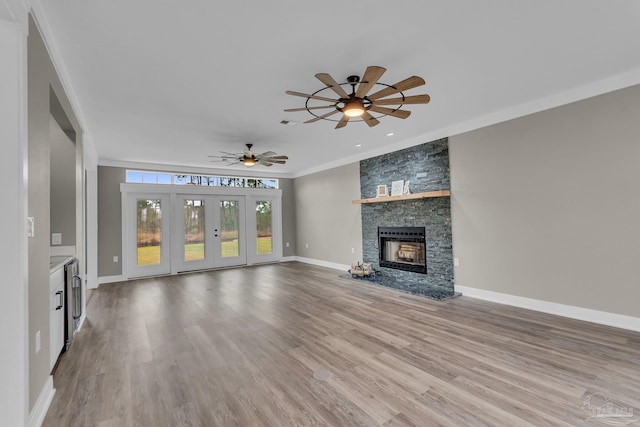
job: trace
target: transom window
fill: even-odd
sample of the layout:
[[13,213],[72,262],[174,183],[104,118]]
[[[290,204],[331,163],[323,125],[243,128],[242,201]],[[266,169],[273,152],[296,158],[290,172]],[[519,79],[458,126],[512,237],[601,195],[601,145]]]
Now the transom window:
[[167,184],[180,185],[212,186],[229,187],[263,188],[270,189],[279,189],[279,184],[278,179],[264,178],[201,175],[173,173],[146,171],[126,170],[126,183],[133,183]]

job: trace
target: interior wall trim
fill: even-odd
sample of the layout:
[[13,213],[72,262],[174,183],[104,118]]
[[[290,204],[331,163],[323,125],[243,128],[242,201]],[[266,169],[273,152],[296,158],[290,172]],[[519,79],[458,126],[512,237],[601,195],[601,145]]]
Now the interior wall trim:
[[309,258],[296,256],[295,261],[329,268],[337,270],[341,270],[345,272],[351,268],[351,266],[327,261]]
[[50,375],[46,381],[33,408],[28,418],[28,427],[40,427],[43,422],[56,391],[53,384],[53,376]]
[[455,291],[461,293],[465,296],[517,307],[560,316],[573,319],[640,332],[640,317],[636,317],[590,309],[540,300],[501,293],[470,287],[455,285]]
[[[105,284],[127,281],[129,280],[123,275],[115,275],[111,276],[103,276],[98,278],[98,285]],[[89,288],[91,289],[95,289],[98,287],[93,287],[95,288]]]
[[516,105],[462,122],[440,128],[428,133],[404,140],[394,144],[386,144],[382,147],[320,165],[293,173],[293,178],[296,178],[334,168],[369,158],[397,151],[427,142],[457,135],[550,109],[640,84],[640,68],[638,68],[577,87],[544,97]]
[[80,107],[80,103],[71,81],[66,66],[62,60],[62,56],[53,36],[49,21],[40,0],[31,0],[31,13],[34,21],[41,35],[48,52],[51,61],[68,100],[71,105],[72,111],[81,129],[75,129],[75,131],[82,134],[83,146],[87,140],[92,142],[90,130],[86,125],[86,121],[83,111]]

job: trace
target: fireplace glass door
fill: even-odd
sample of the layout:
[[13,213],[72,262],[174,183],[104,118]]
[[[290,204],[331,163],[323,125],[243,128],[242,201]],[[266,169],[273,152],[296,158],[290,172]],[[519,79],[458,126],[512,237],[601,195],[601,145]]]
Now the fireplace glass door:
[[379,262],[381,267],[391,268],[419,273],[426,273],[426,258],[425,231],[424,227],[379,227],[378,233],[379,239]]

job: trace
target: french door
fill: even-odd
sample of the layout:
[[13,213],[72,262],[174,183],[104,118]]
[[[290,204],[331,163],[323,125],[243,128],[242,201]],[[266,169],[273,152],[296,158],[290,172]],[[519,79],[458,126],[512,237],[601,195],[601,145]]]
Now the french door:
[[281,204],[281,194],[272,195],[273,190],[248,190],[244,195],[229,191],[224,194],[213,194],[190,188],[190,192],[150,193],[123,191],[123,256],[126,260],[123,273],[127,278],[172,274],[183,272],[278,261],[282,257]]
[[247,215],[247,249],[249,262],[252,264],[259,263],[274,262],[279,260],[282,252],[281,245],[281,224],[278,220],[281,216],[279,198],[272,196],[252,196],[248,198]]
[[246,227],[245,196],[227,196],[193,195],[180,194],[176,196],[173,248],[172,253],[172,273],[222,267],[243,265],[247,264],[246,249]]
[[123,239],[125,248],[125,252],[128,277],[139,277],[169,274],[171,270],[171,257],[170,253],[171,245],[170,218],[171,202],[168,194],[158,194],[128,193],[126,200],[127,209],[123,212],[126,232]]

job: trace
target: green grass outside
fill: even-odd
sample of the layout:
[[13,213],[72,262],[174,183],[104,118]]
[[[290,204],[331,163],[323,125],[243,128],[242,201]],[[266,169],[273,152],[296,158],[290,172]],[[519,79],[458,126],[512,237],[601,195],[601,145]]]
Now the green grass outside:
[[161,261],[160,246],[145,246],[143,247],[138,247],[137,254],[137,265],[140,266],[155,265],[160,264]]
[[[146,246],[144,247],[139,247],[137,252],[138,260],[138,266],[159,265],[161,260],[160,251],[160,246]],[[185,261],[194,261],[204,259],[204,243],[190,244],[185,245]],[[272,237],[259,237],[257,240],[257,254],[262,255],[272,253]],[[238,240],[222,242],[222,257],[230,257],[237,256],[238,252]]]
[[258,255],[262,255],[269,254],[273,252],[272,245],[272,239],[269,235],[269,237],[258,237],[257,240],[257,253]]

